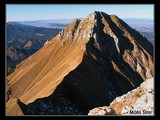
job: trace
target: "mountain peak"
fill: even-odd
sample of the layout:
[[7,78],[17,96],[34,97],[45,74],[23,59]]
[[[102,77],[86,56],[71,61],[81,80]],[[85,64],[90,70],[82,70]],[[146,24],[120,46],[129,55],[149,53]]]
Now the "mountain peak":
[[[86,18],[81,21],[77,20],[74,21],[57,35],[51,39],[49,43],[44,46],[37,52],[19,64],[19,68],[7,78],[7,114],[22,114],[19,105],[15,102],[18,97],[24,104],[35,103],[39,97],[40,100],[51,95],[53,100],[58,101],[56,104],[60,109],[64,110],[64,105],[69,112],[70,105],[58,100],[59,93],[69,99],[82,107],[86,111],[94,107],[109,104],[116,96],[121,95],[138,86],[145,80],[153,76],[153,60],[151,55],[148,51],[153,51],[153,47],[151,43],[146,42],[145,38],[125,24],[118,18],[117,20],[115,15],[107,15],[106,13],[95,11]],[[148,52],[145,48],[142,46],[147,46]],[[58,114],[57,111],[53,114]],[[33,111],[35,106],[33,104]]]
[[109,15],[112,17],[117,17],[117,15],[113,14]]
[[94,12],[88,15],[87,18],[91,18],[96,19],[98,15],[99,16],[102,12],[98,11],[94,11]]
[[89,15],[93,14],[95,15],[102,14],[108,14],[101,11],[95,11],[93,12]]

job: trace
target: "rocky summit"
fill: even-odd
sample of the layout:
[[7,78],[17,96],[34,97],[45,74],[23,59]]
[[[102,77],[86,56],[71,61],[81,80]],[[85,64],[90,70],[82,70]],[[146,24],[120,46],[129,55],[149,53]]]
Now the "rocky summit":
[[6,78],[7,87],[6,106],[6,114],[9,115],[41,115],[81,115],[79,114],[87,115],[89,110],[101,106],[108,106],[116,97],[124,94],[136,88],[147,79],[154,77],[153,52],[153,45],[144,37],[140,33],[133,29],[115,15],[109,15],[103,12],[96,11],[82,20],[74,20],[71,24],[50,40],[38,51],[16,66],[16,70]]

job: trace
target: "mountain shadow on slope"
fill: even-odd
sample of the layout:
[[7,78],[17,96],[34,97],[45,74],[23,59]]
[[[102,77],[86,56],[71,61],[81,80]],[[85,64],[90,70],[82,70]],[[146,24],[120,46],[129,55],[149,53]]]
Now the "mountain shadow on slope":
[[[121,57],[117,57],[117,63],[119,59],[122,63],[124,63],[124,65],[125,66],[119,65],[124,73],[126,72],[126,76],[128,75],[128,77],[133,78],[136,74],[136,78],[137,78],[134,82],[134,87],[129,80],[116,71],[114,69],[111,63],[114,57],[109,55],[105,52],[95,47],[95,40],[92,36],[89,41],[86,45],[86,53],[84,54],[83,59],[81,63],[76,69],[72,71],[66,76],[62,82],[50,96],[45,98],[38,99],[34,102],[29,104],[26,106],[27,110],[28,111],[23,114],[34,115],[84,115],[88,114],[89,110],[95,107],[103,106],[107,105],[108,106],[111,101],[116,97],[123,94],[128,92],[128,91],[133,89],[139,85],[143,80],[140,76],[140,75],[135,72],[123,61]],[[128,68],[129,72],[128,74],[124,66]],[[93,57],[94,54],[97,57]],[[114,59],[115,61],[116,63],[116,59]],[[25,109],[23,108],[21,107],[21,109]]]

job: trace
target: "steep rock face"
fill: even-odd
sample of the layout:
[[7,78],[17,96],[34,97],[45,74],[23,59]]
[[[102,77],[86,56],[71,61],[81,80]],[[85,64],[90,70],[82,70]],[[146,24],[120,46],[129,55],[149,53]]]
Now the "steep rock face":
[[[133,90],[128,92],[128,93],[121,96],[117,97],[111,102],[109,107],[105,106],[103,107],[95,108],[89,111],[88,115],[116,115],[114,114],[121,115],[154,115],[154,79],[152,78],[148,80],[147,80],[140,85],[140,86]],[[106,108],[111,111],[105,111]],[[110,113],[111,114],[106,114],[106,113]]]
[[94,107],[105,105],[108,105],[115,97],[123,94],[134,88],[139,86],[141,82],[154,76],[153,73],[153,61],[152,56],[153,46],[142,36],[117,17],[114,15],[108,15],[102,12],[94,12],[81,21],[77,20],[73,21],[72,23],[46,44],[37,52],[18,65],[15,72],[7,78],[7,114],[10,115],[23,114],[16,101],[17,97],[25,104],[33,103],[36,99],[46,97],[52,94],[54,100],[56,95],[56,91],[57,91],[67,97],[73,103],[83,106],[86,111]]

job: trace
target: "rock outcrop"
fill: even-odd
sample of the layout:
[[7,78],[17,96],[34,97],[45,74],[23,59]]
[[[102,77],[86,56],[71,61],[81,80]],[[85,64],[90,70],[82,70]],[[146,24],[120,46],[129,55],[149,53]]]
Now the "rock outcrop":
[[102,107],[95,108],[89,111],[88,115],[116,115],[115,111],[113,109],[106,106]]
[[[111,102],[109,107],[105,106],[103,107],[95,108],[89,111],[88,115],[122,115],[154,115],[154,79],[152,78],[148,80],[147,80],[140,85],[140,86],[133,90],[128,92],[128,93],[121,96],[117,97]],[[115,111],[108,114],[105,113],[109,113],[105,111],[105,110],[106,108],[110,110],[111,111]]]
[[[82,20],[76,20],[74,21],[46,44],[38,51],[34,54],[19,64],[18,64],[14,73],[7,77],[7,115],[15,115],[24,114],[15,100],[20,99],[23,104],[27,105],[31,104],[34,108],[34,102],[40,99],[51,97],[53,101],[57,101],[57,95],[60,94],[64,96],[73,104],[80,107],[84,110],[83,114],[87,114],[87,111],[95,107],[107,105],[116,97],[121,95],[139,86],[144,81],[154,76],[153,71],[153,45],[139,33],[130,27],[115,15],[109,15],[105,13],[96,11]],[[53,102],[56,106],[60,106],[64,103],[57,102]]]

